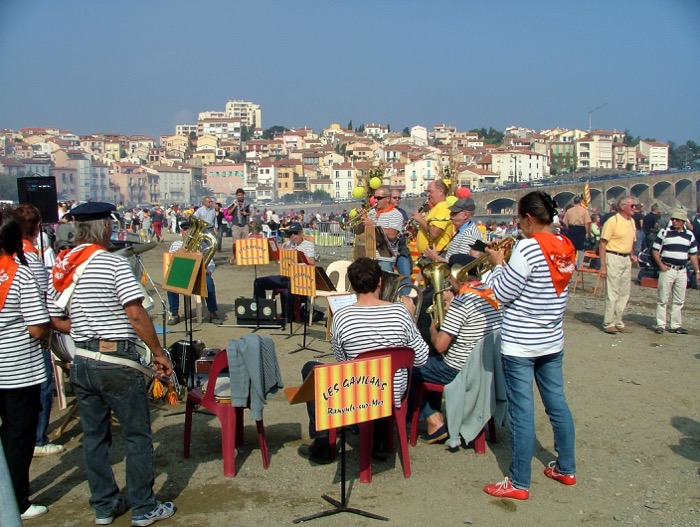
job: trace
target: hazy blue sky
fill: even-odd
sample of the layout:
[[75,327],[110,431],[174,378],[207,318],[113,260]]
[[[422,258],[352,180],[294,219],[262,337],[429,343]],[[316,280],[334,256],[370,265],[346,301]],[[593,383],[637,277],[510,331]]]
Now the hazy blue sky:
[[389,124],[394,131],[418,124],[430,129],[439,122],[465,129],[517,125],[538,129],[560,126],[588,129],[590,109],[606,105],[592,114],[593,128],[629,130],[635,135],[673,141],[700,140],[700,0],[513,1],[367,1],[101,0],[0,0],[0,127],[57,126],[82,134],[100,131],[157,135],[173,133],[175,124],[196,122],[198,111],[223,110],[228,98],[246,99],[262,105],[263,126],[311,127],[319,131],[332,122]]

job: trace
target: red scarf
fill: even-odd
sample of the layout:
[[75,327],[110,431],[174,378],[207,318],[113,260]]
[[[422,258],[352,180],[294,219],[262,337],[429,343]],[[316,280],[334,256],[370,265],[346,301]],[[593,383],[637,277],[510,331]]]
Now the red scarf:
[[60,252],[56,259],[52,274],[52,278],[54,287],[58,292],[62,292],[72,283],[74,273],[79,266],[90,258],[92,254],[98,251],[104,251],[104,248],[96,244],[89,244],[77,247],[73,249],[66,249]]
[[3,308],[18,268],[19,268],[19,264],[15,260],[13,256],[4,255],[0,257],[0,309]]
[[37,255],[38,256],[39,254],[38,249],[34,246],[35,245],[26,239],[22,239],[23,245],[23,252],[26,253],[33,253]]
[[490,304],[496,311],[499,307],[499,303],[495,296],[495,294],[493,290],[487,287],[482,283],[478,281],[464,283],[459,290],[458,294],[470,293],[480,297]]
[[548,264],[554,287],[559,297],[569,283],[575,270],[575,248],[569,239],[563,236],[544,232],[534,233],[532,237],[538,242]]

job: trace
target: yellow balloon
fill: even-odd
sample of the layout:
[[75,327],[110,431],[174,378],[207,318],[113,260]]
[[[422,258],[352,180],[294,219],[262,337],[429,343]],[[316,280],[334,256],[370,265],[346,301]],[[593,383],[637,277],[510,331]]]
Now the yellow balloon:
[[378,177],[374,177],[370,179],[369,184],[370,188],[374,190],[378,189],[382,184],[382,179]]
[[365,188],[363,187],[355,187],[352,192],[353,197],[357,199],[363,198],[365,195]]
[[457,202],[458,198],[455,196],[448,196],[446,199],[448,206],[452,206],[453,205]]
[[351,219],[357,216],[358,213],[356,208],[355,210],[354,208],[349,212],[349,216]]

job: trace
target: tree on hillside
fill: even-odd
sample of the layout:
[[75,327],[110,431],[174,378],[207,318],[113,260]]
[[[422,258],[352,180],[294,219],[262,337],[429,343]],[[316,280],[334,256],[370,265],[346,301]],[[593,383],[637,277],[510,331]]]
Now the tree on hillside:
[[240,133],[242,142],[248,141],[250,138],[252,133],[252,129],[249,129],[245,124],[241,125],[241,131]]
[[405,137],[410,137],[410,131],[409,127],[405,127],[402,132],[402,135]]
[[277,136],[289,130],[285,127],[280,125],[276,125],[271,127],[264,130],[262,137],[269,140],[273,139]]
[[347,126],[347,130],[353,130],[353,124],[352,120],[350,120]]
[[17,180],[15,177],[8,175],[0,174],[0,196],[2,196],[2,199],[8,200],[12,200],[14,202],[18,202]]
[[478,134],[481,139],[483,139],[486,144],[491,144],[498,145],[502,144],[504,135],[503,133],[490,126],[488,130],[484,127],[480,128],[476,128],[469,131]]

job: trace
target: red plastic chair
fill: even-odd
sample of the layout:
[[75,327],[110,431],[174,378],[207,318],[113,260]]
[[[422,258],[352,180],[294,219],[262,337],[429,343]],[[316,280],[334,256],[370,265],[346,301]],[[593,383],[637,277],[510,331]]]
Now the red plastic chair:
[[[243,444],[243,407],[233,407],[229,398],[216,398],[214,388],[222,370],[228,367],[228,357],[224,348],[215,357],[210,370],[208,388],[204,394],[197,388],[190,391],[187,396],[184,435],[184,449],[183,454],[186,459],[190,457],[192,418],[195,406],[202,406],[217,416],[222,426],[222,445],[224,477],[234,477],[236,472],[235,465],[236,446]],[[256,421],[258,439],[262,456],[263,466],[266,470],[269,466],[269,457],[263,421]]]
[[[393,406],[391,418],[396,427],[398,433],[400,446],[400,455],[405,479],[411,475],[410,459],[408,445],[408,436],[406,427],[408,407],[407,402],[409,389],[401,397],[400,407]],[[408,371],[408,386],[410,386],[411,372],[414,361],[414,350],[407,347],[390,347],[364,352],[358,355],[356,359],[365,359],[391,355],[391,370],[393,378],[397,370],[405,367]],[[371,456],[374,421],[368,421],[358,424],[360,441],[360,483],[371,483],[372,476],[371,465]],[[387,431],[387,446],[390,452],[394,450],[393,426],[388,426]],[[332,428],[329,432],[329,439],[333,456],[335,456],[335,449],[337,430]]]
[[[420,405],[423,398],[428,392],[435,392],[444,393],[444,385],[428,382],[424,382],[417,385],[416,386],[412,412],[411,424],[410,441],[411,446],[417,445],[419,415],[420,413]],[[486,429],[488,426],[490,440],[493,444],[497,440],[496,435],[494,418],[490,418],[486,426],[485,425],[473,440],[475,452],[477,454],[485,454],[486,450]]]

